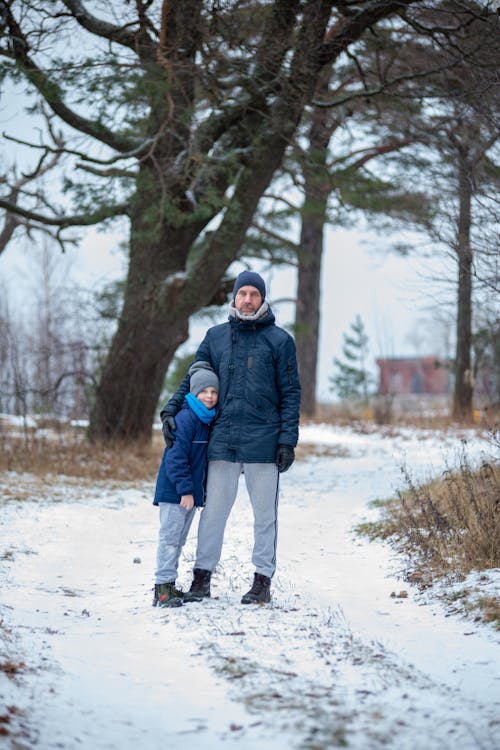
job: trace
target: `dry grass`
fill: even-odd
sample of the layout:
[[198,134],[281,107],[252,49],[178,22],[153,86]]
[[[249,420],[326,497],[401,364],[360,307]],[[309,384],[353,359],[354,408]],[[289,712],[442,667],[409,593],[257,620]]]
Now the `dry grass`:
[[500,566],[500,468],[491,463],[484,464],[479,471],[473,472],[464,460],[458,472],[446,472],[441,480],[421,487],[414,486],[410,478],[406,476],[408,489],[400,494],[399,519],[399,535],[415,548],[427,564],[440,570],[449,569],[458,570],[464,574],[476,569],[481,570]]
[[[372,538],[389,539],[399,552],[403,552],[408,562],[405,574],[406,579],[424,589],[439,580],[460,581],[471,571],[486,571],[500,566],[500,465],[486,462],[478,471],[473,471],[465,457],[456,472],[446,471],[441,480],[417,487],[405,470],[406,489],[398,494],[398,498],[380,504],[382,512],[379,522],[358,525],[358,531]],[[500,601],[494,597],[475,597],[475,605],[470,605],[471,591],[464,589],[459,596],[455,593],[454,598],[461,598],[463,610],[480,607],[483,611],[483,619],[497,622],[500,628]]]
[[300,442],[295,451],[295,456],[298,461],[312,456],[320,458],[330,457],[331,458],[347,457],[350,455],[348,449],[340,445],[323,445],[312,443]]
[[[0,432],[0,471],[10,471],[18,473],[28,473],[44,478],[49,476],[63,475],[92,481],[99,480],[134,481],[155,479],[164,446],[162,434],[155,434],[151,444],[129,444],[103,445],[91,444],[86,441],[83,432],[69,429],[58,430],[22,435],[6,432]],[[337,457],[348,455],[346,449],[339,445],[333,446],[322,446],[314,444],[300,444],[295,452],[298,460],[309,455]],[[16,487],[14,491],[17,499],[29,498],[30,490],[27,484],[24,488]]]
[[397,430],[398,427],[410,427],[427,430],[446,430],[450,428],[476,428],[482,432],[498,430],[500,422],[500,408],[498,404],[483,405],[478,403],[474,408],[472,420],[459,424],[451,418],[452,406],[450,397],[424,395],[419,397],[415,396],[399,396],[391,398],[373,397],[368,407],[350,402],[323,404],[317,405],[313,421],[346,426],[351,426],[368,431],[383,428]]
[[23,661],[14,661],[7,659],[6,661],[0,662],[0,672],[4,673],[7,677],[11,678],[15,677],[25,670],[26,666]]
[[40,477],[51,475],[60,475],[83,478],[90,480],[107,480],[128,481],[153,480],[156,476],[164,445],[162,436],[156,434],[151,444],[124,445],[120,444],[106,446],[88,443],[79,431],[63,430],[43,435],[32,435],[22,436],[6,433],[0,434],[0,471],[10,471],[18,473],[30,473]]

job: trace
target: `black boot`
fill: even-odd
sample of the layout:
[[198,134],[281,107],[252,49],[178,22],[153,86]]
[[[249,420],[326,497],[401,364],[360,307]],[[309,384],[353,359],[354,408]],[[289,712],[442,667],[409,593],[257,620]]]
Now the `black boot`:
[[175,588],[175,582],[169,582],[171,583],[155,584],[154,593],[153,606],[166,607],[177,607],[182,606],[184,593],[182,591]]
[[193,573],[193,579],[189,590],[184,595],[184,602],[197,602],[202,601],[203,598],[210,598],[211,595],[210,590],[211,571],[198,568],[194,568]]
[[257,573],[254,574],[254,580],[251,589],[242,597],[241,602],[243,604],[258,603],[269,603],[271,598],[270,593],[270,589],[271,579],[264,575]]

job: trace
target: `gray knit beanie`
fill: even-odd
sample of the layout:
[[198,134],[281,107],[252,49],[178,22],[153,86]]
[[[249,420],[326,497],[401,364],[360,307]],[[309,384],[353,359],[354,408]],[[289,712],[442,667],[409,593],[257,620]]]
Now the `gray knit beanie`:
[[197,361],[189,367],[190,383],[190,392],[196,396],[203,390],[208,387],[212,387],[219,392],[219,381],[218,377],[208,362],[204,361]]

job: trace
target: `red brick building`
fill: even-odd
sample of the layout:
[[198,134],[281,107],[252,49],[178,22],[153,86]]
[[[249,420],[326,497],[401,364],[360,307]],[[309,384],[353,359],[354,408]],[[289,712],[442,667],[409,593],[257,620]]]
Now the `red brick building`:
[[405,357],[389,359],[381,358],[376,360],[379,370],[379,387],[378,391],[380,395],[397,394],[446,394],[452,391],[452,381],[450,369],[446,360],[433,356],[428,357]]

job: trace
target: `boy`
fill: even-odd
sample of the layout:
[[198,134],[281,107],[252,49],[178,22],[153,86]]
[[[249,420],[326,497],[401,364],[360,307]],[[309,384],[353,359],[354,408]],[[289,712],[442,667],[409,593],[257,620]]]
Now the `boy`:
[[183,605],[183,592],[175,588],[179,557],[188,535],[196,507],[204,506],[209,426],[216,413],[215,407],[218,400],[219,382],[216,374],[207,362],[197,361],[190,368],[190,390],[176,419],[176,438],[172,446],[165,449],[158,474],[153,504],[159,506],[160,522],[153,606],[175,607]]

